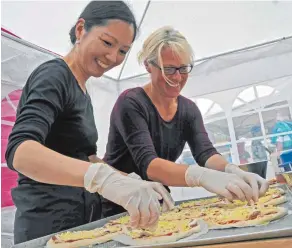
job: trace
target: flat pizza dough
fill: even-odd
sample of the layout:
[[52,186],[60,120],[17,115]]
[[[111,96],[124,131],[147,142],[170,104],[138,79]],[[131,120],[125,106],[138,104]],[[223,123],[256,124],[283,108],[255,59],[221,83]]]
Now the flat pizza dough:
[[95,229],[93,230],[85,231],[67,232],[59,234],[57,234],[51,237],[46,246],[48,248],[72,248],[104,243],[110,241],[115,236],[123,232],[122,227],[118,226],[113,226],[115,227],[103,228],[105,227]]
[[121,241],[115,238],[121,237],[128,238],[129,244],[138,245],[150,245],[174,242],[188,237],[192,238],[199,234],[203,231],[202,226],[207,226],[206,230],[211,229],[217,229],[236,228],[261,225],[279,219],[288,213],[287,208],[275,206],[287,201],[284,189],[273,187],[266,192],[265,196],[261,197],[257,203],[252,206],[247,205],[247,202],[236,200],[232,202],[228,202],[219,197],[215,197],[185,202],[177,206],[172,210],[161,214],[156,230],[134,229],[129,228],[130,217],[127,215],[110,221],[102,227],[87,231],[67,232],[54,235],[47,243],[47,248],[72,248],[104,243],[113,240]]
[[[288,214],[288,210],[286,208],[280,207],[272,207],[274,208],[269,208],[267,209],[263,208],[259,210],[255,210],[255,211],[251,213],[254,215],[254,219],[244,220],[237,220],[237,219],[232,217],[232,215],[229,219],[227,216],[226,220],[218,218],[220,219],[218,220],[214,219],[210,221],[207,221],[208,225],[209,225],[209,229],[224,229],[236,227],[244,227],[255,226],[269,223],[272,221],[279,219]],[[256,217],[257,213],[260,216]]]
[[272,205],[274,206],[279,205],[286,202],[287,201],[287,197],[283,195],[282,196],[278,196],[277,194],[277,196],[273,198],[273,196],[271,196],[270,200],[268,197],[265,199],[261,199],[259,200],[259,204]]
[[[197,220],[193,220],[189,219],[190,220],[171,221],[173,222],[161,221],[159,223],[156,232],[150,232],[143,230],[137,230],[132,231],[126,228],[124,234],[128,236],[131,239],[127,243],[131,243],[134,245],[149,245],[160,244],[164,243],[175,242],[181,239],[191,236],[192,234],[200,232],[201,228]],[[124,243],[121,239],[120,242]]]

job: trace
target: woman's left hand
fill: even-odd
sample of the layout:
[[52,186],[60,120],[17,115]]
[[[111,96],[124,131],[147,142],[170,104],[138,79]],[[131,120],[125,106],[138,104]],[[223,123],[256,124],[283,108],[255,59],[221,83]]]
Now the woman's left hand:
[[[133,172],[129,174],[128,173],[128,177],[135,179],[142,180],[142,178],[137,174]],[[169,210],[169,209],[165,202],[163,202],[162,205],[162,212],[164,212],[168,210]],[[173,206],[175,202],[172,198],[171,198],[169,200],[173,202]]]
[[239,166],[232,164],[228,164],[225,168],[225,172],[235,174],[238,176],[251,186],[251,187],[253,191],[253,197],[254,202],[257,202],[259,197],[264,196],[267,191],[269,187],[269,185],[268,181],[258,175],[254,173],[243,171],[243,170],[239,168]]

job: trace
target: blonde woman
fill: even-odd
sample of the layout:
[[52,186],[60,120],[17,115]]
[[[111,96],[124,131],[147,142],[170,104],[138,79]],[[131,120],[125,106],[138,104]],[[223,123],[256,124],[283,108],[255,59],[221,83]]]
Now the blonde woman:
[[[144,64],[150,75],[150,82],[143,87],[128,89],[120,95],[112,111],[110,122],[110,128],[106,153],[104,159],[109,164],[117,169],[128,173],[135,172],[143,179],[159,182],[167,186],[187,186],[192,187],[201,186],[209,191],[223,196],[231,200],[237,198],[248,201],[252,200],[257,201],[259,196],[265,193],[269,186],[266,180],[255,174],[243,171],[236,166],[228,163],[216,150],[211,143],[205,130],[201,114],[195,103],[179,94],[187,82],[189,73],[193,70],[193,54],[191,46],[183,35],[171,27],[164,27],[157,30],[147,38],[139,55],[139,61]],[[200,166],[177,165],[175,162],[181,154],[187,142],[196,161]],[[103,198],[103,214],[107,216],[124,211],[122,207],[115,206]]]

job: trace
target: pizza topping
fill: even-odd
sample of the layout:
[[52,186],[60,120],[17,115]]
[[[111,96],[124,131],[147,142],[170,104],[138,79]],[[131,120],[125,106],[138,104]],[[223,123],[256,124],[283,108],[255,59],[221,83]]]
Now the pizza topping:
[[252,220],[257,218],[261,213],[260,211],[256,211],[254,212],[249,216],[248,220]]
[[84,239],[82,238],[79,239],[69,240],[66,241],[66,243],[70,243],[78,241]]
[[193,220],[189,222],[189,227],[193,228],[194,227],[198,226],[197,220]]
[[171,232],[169,233],[167,233],[162,235],[158,235],[158,237],[161,236],[170,236],[174,233]]
[[129,227],[127,228],[127,232],[133,239],[145,237],[152,237],[165,236],[177,232],[179,232],[179,227],[180,221],[174,221],[172,222],[168,221],[164,221],[160,220],[158,223],[158,225],[155,231],[148,230],[142,229],[133,229]]
[[124,216],[119,218],[118,219],[109,221],[110,224],[114,225],[121,224],[125,224],[129,223],[130,219],[130,217],[128,216]]
[[136,238],[149,237],[152,235],[150,232],[144,231],[140,231],[142,232],[138,233],[138,237],[137,235]]
[[277,211],[270,211],[272,212],[265,213],[265,215],[277,214]]
[[70,232],[66,232],[53,236],[52,239],[53,240],[56,242],[72,242],[84,239],[92,239],[100,237],[110,233],[114,233],[118,232],[122,230],[121,226],[115,226],[110,226],[101,228],[97,228],[93,230],[79,231]]
[[228,220],[226,221],[219,221],[218,224],[223,225],[229,224],[233,224],[241,221],[239,220]]
[[[51,240],[56,244],[63,243],[69,243],[85,239],[94,239],[108,234],[121,232],[124,227],[127,233],[134,239],[144,238],[147,239],[151,239],[151,237],[157,237],[170,236],[176,233],[187,232],[198,226],[199,224],[195,218],[201,217],[203,219],[211,226],[222,225],[239,226],[235,224],[242,222],[243,225],[249,221],[262,218],[269,215],[277,214],[280,211],[278,207],[270,206],[269,203],[272,199],[276,199],[281,197],[283,193],[279,190],[270,190],[268,196],[267,194],[259,199],[259,204],[250,206],[245,202],[236,200],[232,203],[227,204],[222,200],[217,197],[183,203],[172,210],[161,214],[157,228],[155,229],[134,229],[129,226],[130,217],[126,216],[110,221],[103,227],[88,231],[66,232],[52,236]],[[275,219],[272,215],[270,219]]]

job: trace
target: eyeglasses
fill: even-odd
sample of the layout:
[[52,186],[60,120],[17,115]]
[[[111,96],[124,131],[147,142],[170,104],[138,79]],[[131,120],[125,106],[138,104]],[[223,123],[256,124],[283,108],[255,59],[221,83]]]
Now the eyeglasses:
[[[163,67],[164,71],[165,74],[167,75],[171,75],[175,74],[177,70],[178,70],[180,74],[187,74],[191,72],[193,68],[193,65],[185,65],[187,66],[175,67]],[[162,68],[153,61],[150,61],[151,64],[162,71]]]

